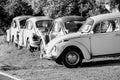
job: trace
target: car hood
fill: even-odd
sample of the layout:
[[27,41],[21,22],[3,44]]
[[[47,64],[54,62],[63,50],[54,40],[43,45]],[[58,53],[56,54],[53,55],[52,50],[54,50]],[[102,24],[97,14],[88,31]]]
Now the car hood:
[[48,43],[45,47],[46,53],[49,53],[54,46],[58,43],[64,40],[74,39],[84,35],[87,35],[87,33],[84,33],[84,34],[80,32],[75,32],[77,33],[72,33],[58,37],[55,38]]

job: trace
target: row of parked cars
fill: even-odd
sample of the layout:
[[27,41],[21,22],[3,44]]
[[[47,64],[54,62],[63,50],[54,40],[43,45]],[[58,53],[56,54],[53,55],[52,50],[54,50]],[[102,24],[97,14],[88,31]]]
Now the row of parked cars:
[[52,19],[48,17],[44,16],[39,16],[35,17],[31,16],[23,16],[15,17],[12,22],[11,25],[10,29],[7,30],[7,41],[10,42],[14,43],[16,47],[17,47],[20,49],[24,47],[31,51],[40,50],[40,57],[41,57],[54,60],[55,62],[59,64],[64,65],[69,68],[74,68],[80,66],[83,60],[84,59],[88,60],[98,56],[107,55],[113,54],[120,53],[120,13],[106,13],[108,14],[103,14],[95,16],[90,17],[86,19],[82,17],[78,16],[66,16],[55,19]]

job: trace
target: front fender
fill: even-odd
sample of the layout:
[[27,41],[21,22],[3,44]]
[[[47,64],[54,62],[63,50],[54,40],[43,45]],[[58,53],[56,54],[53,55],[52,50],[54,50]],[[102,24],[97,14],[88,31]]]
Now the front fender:
[[81,43],[74,41],[68,41],[70,42],[65,42],[60,45],[62,45],[61,49],[61,53],[68,47],[73,46],[77,47],[82,51],[84,59],[85,58],[86,59],[90,59],[91,58],[90,51],[85,47],[87,46],[85,46]]

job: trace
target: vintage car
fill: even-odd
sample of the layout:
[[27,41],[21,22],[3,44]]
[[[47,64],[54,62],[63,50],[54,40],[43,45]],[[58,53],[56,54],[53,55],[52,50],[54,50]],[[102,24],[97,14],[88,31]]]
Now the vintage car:
[[52,40],[46,45],[45,49],[46,55],[45,53],[44,58],[56,60],[55,61],[60,64],[64,64],[66,67],[70,68],[74,68],[80,66],[83,60],[83,59],[88,60],[89,60],[96,57],[100,56],[113,55],[117,55],[115,54],[120,53],[120,13],[110,13],[106,14],[103,14],[91,17],[90,16],[82,26],[78,32],[69,34],[56,38]]
[[5,32],[7,32],[7,37],[6,41],[8,42],[12,41],[11,42],[17,43],[18,41],[18,36],[17,36],[20,31],[24,28],[26,20],[31,17],[33,16],[16,16],[18,17],[13,18],[10,29],[9,29]]
[[21,39],[19,41],[19,46],[21,46],[25,47],[31,51],[33,51],[35,48],[39,48],[40,46],[41,37],[41,33],[45,34],[46,32],[47,34],[48,30],[49,32],[52,27],[52,21],[54,20],[46,16],[36,16],[38,17],[33,17],[27,20],[26,23],[25,28],[19,35]]
[[48,42],[57,37],[65,35],[70,33],[77,32],[82,25],[83,23],[83,22],[87,19],[80,16],[65,16],[63,17],[57,18],[53,20],[53,26],[51,30],[46,34],[42,34],[41,38],[42,36],[41,40],[42,39],[40,46],[41,55],[44,54],[44,48]]

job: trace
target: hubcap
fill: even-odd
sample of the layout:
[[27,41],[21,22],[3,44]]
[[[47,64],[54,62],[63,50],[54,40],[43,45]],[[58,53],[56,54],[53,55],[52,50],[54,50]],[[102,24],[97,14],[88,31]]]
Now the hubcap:
[[66,62],[71,65],[75,65],[79,62],[80,58],[77,52],[73,51],[71,51],[67,53],[66,58]]

